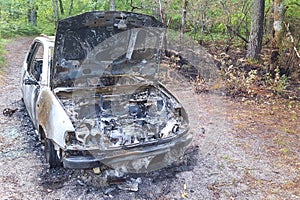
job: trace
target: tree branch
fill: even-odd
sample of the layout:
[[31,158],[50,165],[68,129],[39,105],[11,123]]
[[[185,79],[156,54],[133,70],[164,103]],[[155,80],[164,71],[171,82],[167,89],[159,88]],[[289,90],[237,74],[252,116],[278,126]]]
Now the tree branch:
[[133,1],[131,0],[130,1],[131,13],[132,11],[133,13],[134,9],[141,9],[142,7],[135,6],[133,5]]
[[228,25],[226,25],[227,29],[232,33],[237,36],[244,41],[244,42],[249,43],[249,41],[241,35],[235,30],[233,29]]
[[293,48],[298,58],[300,58],[300,55],[298,51],[296,46],[295,41],[292,34],[289,29],[289,24],[284,23],[285,26],[288,33],[287,35],[289,36],[293,45]]

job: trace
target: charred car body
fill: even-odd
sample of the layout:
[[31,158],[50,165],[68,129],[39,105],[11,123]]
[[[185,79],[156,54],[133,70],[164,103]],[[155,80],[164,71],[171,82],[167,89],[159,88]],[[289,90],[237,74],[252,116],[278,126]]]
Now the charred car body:
[[158,80],[159,64],[163,41],[163,25],[153,17],[136,13],[122,12],[90,12],[59,21],[55,37],[39,37],[34,40],[24,62],[21,81],[23,97],[25,105],[41,139],[45,141],[46,156],[51,168],[62,165],[68,168],[90,168],[97,167],[103,164],[130,172],[142,172],[158,169],[173,162],[182,155],[185,148],[191,140],[191,136],[188,132],[189,127],[187,114],[179,102]]

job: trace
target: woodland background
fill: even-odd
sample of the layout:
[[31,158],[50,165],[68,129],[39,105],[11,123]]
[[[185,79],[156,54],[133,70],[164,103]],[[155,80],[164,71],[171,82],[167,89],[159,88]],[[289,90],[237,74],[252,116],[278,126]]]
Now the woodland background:
[[215,63],[218,67],[220,76],[219,84],[215,84],[213,88],[209,88],[200,80],[192,80],[198,83],[198,92],[203,92],[214,89],[225,88],[227,94],[234,96],[248,96],[252,97],[263,96],[279,96],[291,99],[300,99],[300,58],[299,54],[300,44],[300,4],[298,0],[171,0],[155,0],[151,1],[141,0],[43,0],[0,0],[0,65],[5,64],[4,56],[4,44],[16,37],[44,34],[53,36],[58,20],[88,11],[99,10],[113,10],[132,11],[152,15],[159,19],[171,29],[180,32],[182,36],[188,36],[198,44],[204,46],[214,58]]

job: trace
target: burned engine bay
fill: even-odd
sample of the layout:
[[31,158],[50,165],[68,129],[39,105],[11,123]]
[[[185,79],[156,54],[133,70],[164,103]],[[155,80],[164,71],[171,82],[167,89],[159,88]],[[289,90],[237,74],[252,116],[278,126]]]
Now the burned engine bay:
[[105,150],[106,149],[135,146],[148,143],[154,143],[160,140],[173,137],[187,131],[188,127],[188,123],[186,113],[178,101],[159,84],[155,85],[148,84],[148,85],[113,86],[83,90],[82,89],[72,90],[70,88],[56,92],[56,94],[61,101],[67,112],[75,128],[75,136],[77,142],[67,141],[67,145],[75,148],[80,147]]

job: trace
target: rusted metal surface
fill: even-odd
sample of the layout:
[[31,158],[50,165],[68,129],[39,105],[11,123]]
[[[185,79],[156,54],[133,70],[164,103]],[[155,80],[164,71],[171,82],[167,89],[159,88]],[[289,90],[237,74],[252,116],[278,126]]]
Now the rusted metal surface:
[[71,131],[70,132],[75,130],[65,110],[57,99],[52,92],[49,87],[44,87],[40,92],[39,98],[37,100],[37,117],[40,125],[46,133],[47,134],[47,138],[54,140],[57,145],[64,149],[66,148],[65,139],[65,134],[67,131]]

